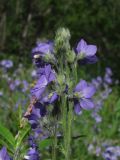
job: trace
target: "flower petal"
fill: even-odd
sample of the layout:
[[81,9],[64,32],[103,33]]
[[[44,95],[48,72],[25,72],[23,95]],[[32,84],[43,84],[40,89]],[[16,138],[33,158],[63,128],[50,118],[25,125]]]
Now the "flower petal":
[[80,106],[79,102],[75,104],[74,109],[75,113],[79,115],[82,114],[81,106]]
[[38,88],[36,91],[36,88],[31,89],[31,94],[37,98],[38,100],[40,98],[44,91],[45,91],[46,87],[42,87],[44,88]]
[[50,82],[55,80],[55,74],[51,68],[51,65],[47,65],[45,68],[45,75],[47,79],[48,83],[50,83]]
[[49,78],[49,76],[51,72],[51,65],[47,65],[46,67],[45,65],[45,74],[47,78],[48,80]]
[[7,147],[3,147],[0,151],[0,160],[10,160],[10,156],[9,158],[6,148]]
[[80,101],[80,105],[83,109],[88,110],[93,109],[94,108],[94,104],[91,99],[81,99]]
[[79,62],[81,65],[88,64],[93,64],[97,62],[98,60],[97,56],[95,55],[93,56],[88,56],[81,60],[79,60]]
[[96,90],[94,86],[91,86],[87,87],[82,90],[82,94],[84,97],[85,98],[90,98],[94,95]]
[[75,91],[78,92],[82,90],[87,87],[87,82],[84,80],[80,80],[80,81],[75,88]]
[[78,44],[76,49],[78,53],[82,53],[80,52],[85,53],[87,45],[87,44],[82,38]]
[[86,53],[85,51],[86,55],[87,56],[91,56],[95,55],[97,51],[97,47],[94,45],[88,45],[86,49]]
[[51,96],[50,103],[51,103],[55,102],[58,98],[58,96],[56,92],[54,94],[53,92],[52,98]]
[[37,98],[41,98],[40,97],[45,90],[46,87],[48,83],[46,77],[44,75],[42,76],[41,77],[37,82],[38,83],[34,86],[35,87],[31,89],[31,94],[37,97]]

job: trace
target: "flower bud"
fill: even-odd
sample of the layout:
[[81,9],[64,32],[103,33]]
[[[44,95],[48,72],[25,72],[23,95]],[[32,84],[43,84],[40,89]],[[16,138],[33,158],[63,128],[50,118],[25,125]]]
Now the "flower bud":
[[57,75],[57,80],[60,86],[64,84],[65,82],[65,76],[61,74],[59,75]]
[[70,45],[69,42],[70,38],[70,34],[69,30],[64,28],[60,28],[60,30],[59,28],[56,34],[55,43],[55,47],[56,51],[65,51],[70,49]]
[[76,55],[75,52],[70,50],[70,51],[67,52],[67,60],[69,63],[73,63],[75,59]]

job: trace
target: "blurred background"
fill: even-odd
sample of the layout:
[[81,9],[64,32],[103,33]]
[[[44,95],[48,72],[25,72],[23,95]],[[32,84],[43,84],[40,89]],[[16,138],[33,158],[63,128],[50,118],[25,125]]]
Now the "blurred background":
[[[53,39],[55,32],[58,27],[67,27],[70,29],[72,36],[71,43],[73,47],[78,40],[83,37],[87,42],[95,44],[98,46],[99,63],[97,63],[98,71],[100,72],[104,71],[105,66],[110,66],[112,69],[115,77],[120,78],[120,61],[120,33],[119,29],[120,23],[120,0],[67,0],[33,0],[0,0],[0,59],[6,58],[10,58],[17,64],[18,61],[24,64],[31,64],[30,52],[35,43],[38,38],[43,39]],[[91,70],[94,70],[94,64],[93,66]]]
[[[94,98],[95,104],[95,108],[91,111],[83,111],[82,116],[76,116],[75,122],[73,126],[73,130],[76,137],[80,135],[83,138],[77,138],[72,140],[72,154],[71,160],[102,160],[120,160],[120,82],[120,14],[120,0],[0,0],[0,126],[3,125],[13,134],[13,138],[17,134],[21,123],[21,119],[26,111],[30,103],[30,88],[33,87],[37,78],[37,74],[35,68],[32,64],[31,51],[38,39],[43,40],[54,40],[56,30],[60,27],[66,27],[70,29],[71,34],[71,38],[70,42],[73,49],[82,37],[88,44],[96,44],[98,48],[97,56],[99,60],[96,64],[81,66],[78,72],[78,77],[86,80],[95,86],[97,92]],[[40,152],[42,159],[50,159],[51,152],[50,148],[51,144],[44,142],[39,144]],[[7,135],[2,134],[0,127],[0,149],[5,145],[12,156],[11,147],[6,145],[7,140],[6,139]],[[57,156],[58,160],[62,160],[61,156]],[[26,139],[22,142],[24,147],[25,141],[27,143]]]

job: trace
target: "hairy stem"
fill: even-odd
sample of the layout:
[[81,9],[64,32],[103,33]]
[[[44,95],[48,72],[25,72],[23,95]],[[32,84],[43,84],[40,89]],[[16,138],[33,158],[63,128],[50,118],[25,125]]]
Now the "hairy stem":
[[[56,160],[56,156],[57,142],[57,127],[56,123],[55,124],[54,129],[54,131],[53,135],[54,133],[53,138],[53,147],[52,156],[52,160]],[[55,119],[55,123],[56,122],[56,117]]]

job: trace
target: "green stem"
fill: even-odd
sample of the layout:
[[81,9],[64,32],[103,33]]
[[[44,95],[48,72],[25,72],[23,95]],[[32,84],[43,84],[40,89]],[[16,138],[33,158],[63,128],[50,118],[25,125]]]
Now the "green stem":
[[67,103],[66,103],[67,101],[65,97],[62,99],[62,120],[63,132],[64,146],[64,150],[65,160],[70,160],[70,156],[71,140],[71,130],[72,126],[73,112],[73,106],[72,102],[69,102],[68,105],[68,111],[67,108]]
[[69,106],[68,117],[67,132],[67,136],[66,139],[67,137],[67,142],[66,155],[66,160],[70,160],[70,156],[71,142],[71,136],[72,126],[73,112],[73,106],[71,102],[69,102]]
[[66,152],[66,132],[67,128],[66,130],[67,125],[66,120],[67,122],[67,112],[66,99],[65,94],[64,96],[61,100],[62,106],[61,105],[62,109],[62,124],[63,132],[63,136],[64,150],[64,156]]
[[[55,123],[54,130],[54,131],[53,135],[54,133],[53,138],[53,147],[52,160],[56,160],[56,156],[57,142],[57,127]],[[56,119],[55,120],[56,122]]]

